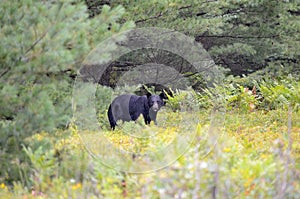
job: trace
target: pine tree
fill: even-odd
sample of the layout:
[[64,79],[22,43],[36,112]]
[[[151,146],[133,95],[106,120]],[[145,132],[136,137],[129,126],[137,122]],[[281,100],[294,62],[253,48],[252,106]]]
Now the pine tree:
[[138,27],[160,27],[173,29],[195,38],[195,40],[202,43],[204,47],[210,54],[216,63],[231,70],[230,74],[237,75],[249,74],[255,71],[263,69],[269,66],[283,66],[288,73],[295,73],[299,74],[299,55],[300,3],[296,1],[288,1],[264,0],[260,1],[250,0],[232,1],[234,0],[222,1],[211,1],[203,0],[197,1],[191,0],[183,1],[179,0],[163,1],[127,1],[115,0],[110,2],[111,5],[118,4],[123,4],[127,11],[123,21],[134,20]]
[[72,116],[71,104],[72,86],[77,73],[85,56],[102,40],[119,31],[133,27],[133,23],[129,22],[121,26],[117,21],[125,12],[124,7],[118,6],[112,9],[107,5],[103,7],[103,12],[93,19],[89,19],[86,4],[82,1],[67,0],[63,1],[0,1],[0,24],[1,28],[0,63],[0,134],[1,160],[6,159],[0,167],[0,181],[20,178],[16,162],[24,161],[22,150],[23,139],[35,133],[44,131],[51,132],[66,125]]

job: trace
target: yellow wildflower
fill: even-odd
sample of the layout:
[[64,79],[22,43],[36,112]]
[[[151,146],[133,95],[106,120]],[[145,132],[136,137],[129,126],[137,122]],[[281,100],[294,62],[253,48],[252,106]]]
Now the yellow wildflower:
[[226,147],[223,149],[223,152],[230,152],[232,150],[230,148]]
[[0,186],[1,189],[5,189],[6,187],[7,186],[3,183],[1,183]]
[[76,183],[78,184],[72,185],[72,189],[74,190],[82,188],[82,184],[80,183]]

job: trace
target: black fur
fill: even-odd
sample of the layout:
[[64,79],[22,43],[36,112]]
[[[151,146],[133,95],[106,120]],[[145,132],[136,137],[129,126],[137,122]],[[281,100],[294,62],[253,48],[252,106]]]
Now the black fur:
[[141,96],[126,94],[116,97],[110,105],[108,111],[108,118],[111,128],[114,130],[118,120],[127,121],[133,121],[137,120],[141,113],[144,118],[145,124],[150,124],[151,121],[154,121],[155,124],[157,124],[156,119],[157,113],[164,104],[164,99],[167,99],[163,92],[159,95],[152,95],[148,92],[147,95]]

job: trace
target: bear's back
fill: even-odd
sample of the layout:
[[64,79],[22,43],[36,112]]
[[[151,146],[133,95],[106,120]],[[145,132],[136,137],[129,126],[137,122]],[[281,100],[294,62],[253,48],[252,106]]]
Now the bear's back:
[[130,121],[131,119],[131,117],[129,111],[129,105],[130,99],[132,95],[128,94],[124,94],[115,98],[111,104],[112,111],[113,117],[117,120],[122,119],[120,120],[126,121]]

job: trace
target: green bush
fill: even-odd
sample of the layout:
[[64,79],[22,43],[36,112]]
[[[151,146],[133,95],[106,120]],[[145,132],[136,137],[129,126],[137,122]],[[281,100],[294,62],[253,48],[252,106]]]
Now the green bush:
[[197,100],[197,96],[195,91],[192,89],[190,88],[186,90],[176,90],[176,92],[172,91],[173,95],[174,96],[170,96],[167,92],[166,94],[168,98],[168,100],[166,100],[166,107],[175,112],[176,111],[196,111],[199,109],[199,105]]
[[[0,78],[0,130],[1,162],[7,162],[0,165],[0,181],[10,183],[14,181],[22,180],[22,171],[18,169],[23,167],[27,160],[21,146],[26,138],[34,134],[44,131],[51,133],[66,127],[72,116],[71,104],[72,100],[72,88],[76,75],[81,63],[90,50],[94,48],[99,42],[115,33],[134,27],[130,21],[121,25],[118,21],[125,11],[122,6],[115,7],[103,6],[103,12],[92,19],[88,17],[87,8],[84,1],[78,0],[68,0],[64,1],[0,1],[0,24],[1,28],[0,35],[2,39],[0,49]],[[25,174],[29,169],[24,169]]]
[[268,110],[272,109],[283,108],[288,108],[286,107],[291,106],[295,109],[299,109],[300,105],[300,82],[295,79],[291,77],[290,78],[279,80],[281,81],[266,82],[262,82],[259,86],[260,92],[263,98],[262,102],[261,107]]
[[[280,80],[266,81],[257,81],[253,80],[251,83],[247,78],[243,79],[239,78],[230,79],[222,85],[216,85],[213,87],[203,89],[203,91],[198,93],[198,97],[199,103],[201,108],[210,108],[220,106],[226,107],[227,110],[237,110],[243,112],[253,111],[255,109],[259,109],[270,110],[280,108],[287,108],[288,105],[292,106],[295,110],[299,109],[299,104],[300,100],[299,96],[300,90],[299,82],[295,77],[289,76]],[[244,85],[252,85],[250,86],[242,86]]]

